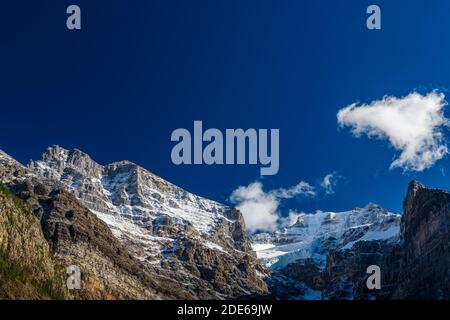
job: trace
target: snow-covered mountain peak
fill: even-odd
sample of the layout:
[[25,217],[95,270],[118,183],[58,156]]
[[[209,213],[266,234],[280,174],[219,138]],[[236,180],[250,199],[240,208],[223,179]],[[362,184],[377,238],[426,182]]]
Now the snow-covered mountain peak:
[[87,154],[77,149],[68,150],[58,146],[54,146],[48,148],[42,155],[40,161],[32,161],[29,166],[33,170],[38,174],[54,180],[64,180],[64,176],[75,175],[79,177],[84,177],[88,176],[93,177],[99,177],[103,168],[89,157]]
[[48,149],[43,155],[41,160],[30,163],[30,167],[37,175],[62,182],[82,203],[108,224],[116,236],[124,241],[139,242],[139,248],[146,247],[148,252],[143,254],[143,258],[147,259],[158,258],[165,246],[187,232],[202,240],[207,245],[227,250],[232,250],[248,246],[245,239],[238,240],[222,234],[228,234],[230,229],[236,228],[233,221],[237,218],[231,208],[210,200],[197,196],[182,189],[159,177],[145,169],[129,161],[121,161],[103,166],[91,159],[88,155],[77,149],[69,150],[55,146]]
[[361,241],[397,239],[400,228],[400,215],[391,213],[376,204],[371,203],[364,207],[342,212],[325,212],[319,211],[312,214],[300,214],[295,223],[287,227],[283,227],[271,233],[260,233],[252,236],[253,247],[258,256],[267,267],[280,268],[296,260],[310,258],[314,260],[318,266],[323,267],[326,260],[327,253],[331,250],[350,250],[354,244]]

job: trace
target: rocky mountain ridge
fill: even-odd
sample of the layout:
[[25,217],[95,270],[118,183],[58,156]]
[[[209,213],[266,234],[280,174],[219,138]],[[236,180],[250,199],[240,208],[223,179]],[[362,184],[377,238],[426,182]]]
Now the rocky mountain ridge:
[[[141,168],[129,162],[120,162],[104,167],[99,165],[79,150],[68,151],[58,147],[48,148],[41,161],[31,163],[29,167],[25,167],[4,153],[0,154],[0,177],[10,190],[33,207],[35,213],[40,219],[47,240],[55,255],[65,262],[79,265],[85,270],[87,287],[81,291],[81,298],[101,299],[106,298],[162,299],[184,298],[189,299],[222,299],[257,293],[263,294],[267,289],[258,270],[265,271],[257,262],[248,242],[242,215],[236,210],[190,194]],[[200,218],[194,214],[191,210],[198,210]],[[165,201],[162,195],[174,197]],[[181,210],[178,204],[185,205],[185,210]]]

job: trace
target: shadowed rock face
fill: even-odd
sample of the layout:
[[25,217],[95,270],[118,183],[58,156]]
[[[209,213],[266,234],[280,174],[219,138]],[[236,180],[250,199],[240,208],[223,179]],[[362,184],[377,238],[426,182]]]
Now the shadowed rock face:
[[407,195],[404,201],[404,214],[402,218],[402,241],[399,247],[393,254],[388,267],[392,270],[393,278],[398,284],[391,294],[392,298],[399,299],[450,299],[450,249],[449,245],[450,237],[450,192],[434,189],[428,189],[419,183],[413,181],[409,186]]
[[85,299],[219,299],[237,297],[250,293],[264,294],[268,289],[257,272],[264,273],[251,250],[241,213],[236,210],[196,196],[176,187],[130,162],[125,161],[104,167],[95,163],[85,154],[77,150],[68,151],[54,146],[45,153],[42,160],[26,168],[4,153],[0,153],[0,180],[5,182],[10,190],[31,206],[41,223],[43,234],[56,258],[65,266],[74,264],[80,266],[83,274],[83,289],[73,293],[74,297]]

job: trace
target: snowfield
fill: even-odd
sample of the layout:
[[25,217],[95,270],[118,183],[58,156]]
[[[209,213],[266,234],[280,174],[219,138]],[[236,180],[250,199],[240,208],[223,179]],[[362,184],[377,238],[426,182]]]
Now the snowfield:
[[400,230],[400,215],[389,212],[374,204],[370,204],[363,208],[358,208],[343,212],[319,212],[312,214],[301,214],[295,223],[287,227],[283,227],[272,233],[259,233],[252,236],[253,249],[265,267],[279,269],[294,261],[301,259],[312,259],[318,267],[323,268],[326,262],[326,258],[330,250],[350,250],[354,244],[360,241],[385,240],[397,241]]

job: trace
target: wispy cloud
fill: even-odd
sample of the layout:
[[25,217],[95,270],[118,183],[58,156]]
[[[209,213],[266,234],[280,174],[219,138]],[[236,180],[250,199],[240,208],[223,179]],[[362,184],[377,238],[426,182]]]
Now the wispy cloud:
[[370,138],[387,139],[396,150],[400,151],[400,155],[391,163],[390,168],[402,168],[406,171],[422,171],[434,165],[436,161],[440,160],[449,152],[444,139],[443,128],[449,125],[449,120],[443,115],[443,109],[447,105],[444,94],[434,91],[424,95],[414,92],[406,96],[399,98],[391,96],[387,96],[379,100],[374,101],[369,104],[358,105],[354,103],[340,110],[337,115],[338,124],[342,127],[349,126],[354,136],[358,137],[364,134]]
[[310,196],[315,196],[316,194],[315,188],[308,183],[303,181],[301,181],[301,182],[294,186],[287,189],[283,188],[276,189],[271,191],[272,194],[278,198],[287,199],[289,199],[295,197],[299,195]]
[[334,173],[327,174],[323,179],[321,183],[321,187],[323,188],[326,195],[330,195],[335,193],[334,188],[340,178],[340,177],[336,172],[332,172]]

